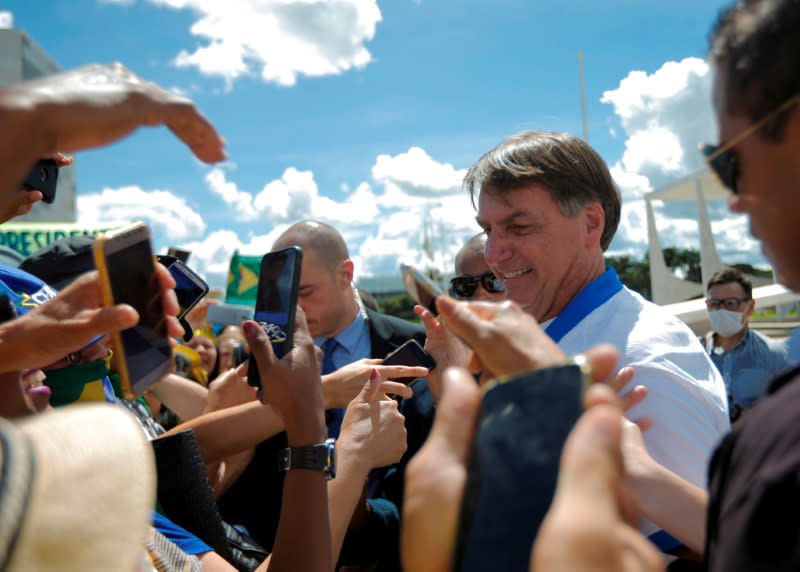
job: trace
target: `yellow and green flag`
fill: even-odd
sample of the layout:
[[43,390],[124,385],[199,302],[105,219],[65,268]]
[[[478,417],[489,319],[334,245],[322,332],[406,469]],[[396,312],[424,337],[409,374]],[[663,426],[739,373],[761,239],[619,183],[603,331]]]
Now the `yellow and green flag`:
[[238,251],[234,251],[230,262],[225,300],[229,304],[236,304],[254,306],[255,304],[262,256],[248,256],[240,255]]

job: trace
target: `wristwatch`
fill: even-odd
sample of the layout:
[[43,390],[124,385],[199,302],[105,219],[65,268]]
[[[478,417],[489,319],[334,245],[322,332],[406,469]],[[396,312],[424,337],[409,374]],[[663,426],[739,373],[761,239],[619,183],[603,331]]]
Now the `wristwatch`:
[[336,470],[335,439],[329,438],[324,443],[302,447],[289,447],[284,449],[279,456],[279,469],[282,471],[287,471],[291,469],[302,469],[322,471],[328,480],[335,478]]

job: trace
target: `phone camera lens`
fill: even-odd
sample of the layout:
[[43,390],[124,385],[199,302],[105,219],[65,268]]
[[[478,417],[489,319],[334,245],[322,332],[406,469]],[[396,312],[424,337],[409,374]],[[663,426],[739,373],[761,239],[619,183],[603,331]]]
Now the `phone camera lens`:
[[47,181],[49,177],[48,178],[48,173],[46,169],[42,168],[40,168],[39,173],[39,181],[43,183]]

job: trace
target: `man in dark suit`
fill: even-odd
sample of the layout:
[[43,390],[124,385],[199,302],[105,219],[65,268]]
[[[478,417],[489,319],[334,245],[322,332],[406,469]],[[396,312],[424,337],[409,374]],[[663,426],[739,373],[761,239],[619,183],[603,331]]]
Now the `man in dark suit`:
[[[423,326],[364,308],[353,282],[354,265],[342,236],[331,226],[316,221],[301,221],[288,228],[273,244],[273,251],[297,245],[304,249],[298,303],[305,312],[310,332],[316,344],[323,350],[322,373],[327,374],[364,358],[382,359],[390,352],[412,338],[424,345],[425,331]],[[245,525],[252,536],[271,551],[280,508],[281,476],[276,469],[276,455],[286,444],[282,433],[257,446],[255,457],[238,481],[218,502],[225,520]],[[399,529],[399,507],[388,498],[375,498],[359,503],[343,548],[341,562],[371,562],[388,558],[396,563]],[[344,410],[335,409],[325,412],[330,437],[338,437]],[[382,471],[373,473],[369,480],[370,488],[377,488],[384,475]],[[253,496],[253,491],[262,491],[257,501]],[[266,511],[275,518],[263,518]]]

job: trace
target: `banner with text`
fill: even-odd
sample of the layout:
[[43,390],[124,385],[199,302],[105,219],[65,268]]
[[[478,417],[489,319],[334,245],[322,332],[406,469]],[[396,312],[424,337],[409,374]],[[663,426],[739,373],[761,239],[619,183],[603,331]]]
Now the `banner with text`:
[[92,236],[104,232],[113,227],[84,225],[77,223],[46,223],[6,223],[0,226],[0,245],[7,247],[17,252],[23,257],[27,257],[38,250],[47,246],[58,240],[69,236],[88,235]]

